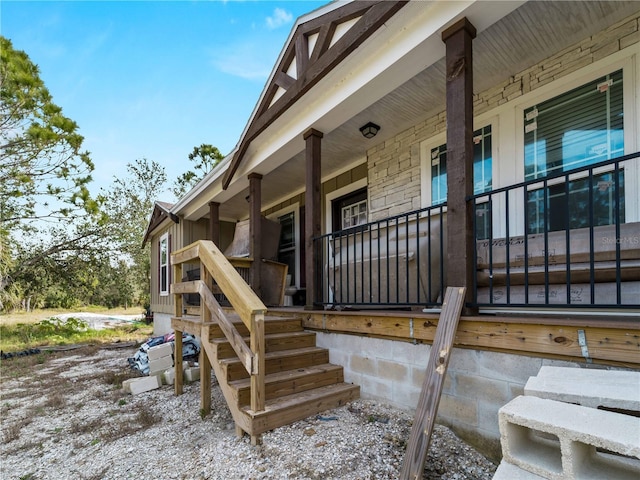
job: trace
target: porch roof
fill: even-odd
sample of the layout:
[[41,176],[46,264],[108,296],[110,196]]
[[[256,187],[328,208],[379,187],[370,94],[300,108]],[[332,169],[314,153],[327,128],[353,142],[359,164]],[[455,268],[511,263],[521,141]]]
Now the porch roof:
[[[193,220],[208,216],[208,201],[221,203],[220,214],[223,219],[239,219],[248,217],[248,173],[258,173],[264,176],[262,190],[263,207],[275,204],[297,191],[304,191],[305,165],[303,133],[311,127],[323,132],[322,171],[325,178],[334,176],[347,166],[365,162],[367,150],[389,139],[425,119],[444,111],[445,94],[443,30],[465,16],[479,32],[474,42],[474,91],[480,92],[500,83],[531,65],[620,20],[638,9],[637,1],[560,2],[486,1],[460,2],[412,1],[398,9],[364,39],[358,37],[356,49],[330,68],[307,90],[281,108],[289,87],[311,71],[315,60],[313,46],[323,31],[332,29],[344,37],[343,29],[357,25],[357,18],[351,18],[361,2],[332,3],[297,20],[235,150],[222,163],[173,207],[172,212]],[[371,120],[382,127],[373,141],[362,137],[358,128]],[[297,49],[306,49],[310,58],[305,70],[296,71]],[[338,26],[334,25],[336,19],[347,19]],[[312,39],[305,47],[300,38]]]

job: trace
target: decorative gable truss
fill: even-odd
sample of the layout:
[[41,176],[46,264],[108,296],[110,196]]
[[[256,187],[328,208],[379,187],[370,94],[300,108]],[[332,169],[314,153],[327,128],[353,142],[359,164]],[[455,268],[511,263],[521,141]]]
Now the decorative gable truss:
[[354,1],[298,26],[292,37],[249,125],[223,179],[223,188],[227,189],[251,142],[274,121],[323,78],[337,65],[359,46],[409,1],[385,1],[379,2],[363,1]]
[[169,211],[173,205],[165,202],[155,202],[154,209],[151,216],[147,229],[144,236],[142,246],[146,243],[150,237],[152,232],[165,220],[168,218],[172,220],[175,224],[179,223],[179,217]]

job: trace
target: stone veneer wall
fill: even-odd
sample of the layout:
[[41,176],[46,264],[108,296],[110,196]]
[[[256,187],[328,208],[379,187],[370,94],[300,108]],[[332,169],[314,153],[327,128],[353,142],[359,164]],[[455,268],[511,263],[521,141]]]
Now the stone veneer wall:
[[[446,115],[444,111],[435,116],[419,123],[385,142],[367,151],[370,222],[421,208],[420,149],[420,142],[446,130]],[[639,28],[640,16],[636,14],[590,37],[511,77],[501,84],[474,96],[474,112],[476,116],[491,110],[522,95],[591,64],[640,41],[640,32]]]

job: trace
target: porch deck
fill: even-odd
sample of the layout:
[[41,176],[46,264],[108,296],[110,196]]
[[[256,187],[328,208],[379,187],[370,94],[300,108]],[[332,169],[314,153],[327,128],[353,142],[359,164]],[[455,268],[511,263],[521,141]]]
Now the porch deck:
[[[463,315],[460,320],[453,347],[501,352],[538,357],[554,358],[582,362],[587,361],[605,365],[612,365],[640,369],[640,324],[637,312],[627,312],[626,316],[612,316],[611,311],[578,315],[570,312],[551,314],[547,312],[524,313],[503,311],[497,314]],[[431,344],[434,338],[439,316],[439,310],[424,311],[420,309],[390,310],[363,309],[359,310],[306,310],[301,307],[269,308],[269,314],[300,317],[304,328],[311,331],[357,335],[417,343]],[[581,346],[581,335],[585,340],[586,349]],[[588,351],[588,359],[583,354]]]

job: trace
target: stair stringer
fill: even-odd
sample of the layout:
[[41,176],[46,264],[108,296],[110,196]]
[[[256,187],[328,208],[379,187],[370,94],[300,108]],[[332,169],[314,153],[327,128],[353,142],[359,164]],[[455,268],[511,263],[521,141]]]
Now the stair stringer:
[[204,324],[201,329],[201,345],[205,350],[214,371],[215,375],[236,426],[251,435],[253,435],[252,420],[246,413],[238,408],[233,390],[227,383],[225,374],[218,358],[216,347],[210,343],[210,327]]

